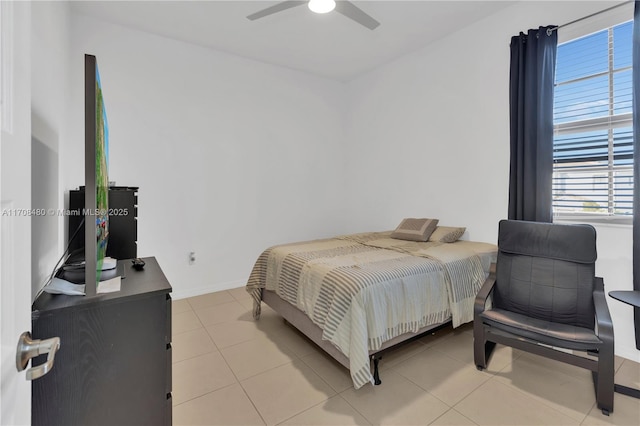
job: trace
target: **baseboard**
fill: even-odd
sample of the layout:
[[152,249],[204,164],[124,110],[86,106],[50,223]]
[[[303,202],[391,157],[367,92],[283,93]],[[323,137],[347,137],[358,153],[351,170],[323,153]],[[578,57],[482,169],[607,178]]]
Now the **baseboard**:
[[245,286],[247,281],[240,280],[235,281],[222,283],[216,283],[209,286],[200,287],[192,289],[175,291],[175,288],[171,295],[172,299],[178,300],[191,297],[198,296],[209,293],[232,289]]
[[640,363],[640,351],[634,346],[630,347],[624,346],[617,346],[616,349],[615,355],[627,359]]

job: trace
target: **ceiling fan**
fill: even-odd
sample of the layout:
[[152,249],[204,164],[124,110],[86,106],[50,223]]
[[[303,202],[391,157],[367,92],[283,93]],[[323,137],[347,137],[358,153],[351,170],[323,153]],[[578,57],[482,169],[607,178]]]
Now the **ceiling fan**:
[[307,4],[310,10],[316,13],[326,13],[334,10],[343,15],[372,30],[378,27],[380,23],[362,10],[349,1],[321,0],[311,0],[307,1],[283,1],[247,16],[248,20],[254,20],[298,6]]

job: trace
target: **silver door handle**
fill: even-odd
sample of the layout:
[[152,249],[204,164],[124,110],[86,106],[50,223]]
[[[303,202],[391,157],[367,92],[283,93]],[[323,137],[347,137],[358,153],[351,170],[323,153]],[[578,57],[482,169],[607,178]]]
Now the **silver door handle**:
[[60,347],[60,337],[55,337],[44,340],[32,340],[30,332],[26,331],[20,336],[17,349],[16,360],[16,366],[18,371],[24,370],[28,364],[29,360],[39,355],[48,354],[46,362],[36,367],[31,368],[26,371],[26,380],[35,380],[47,374],[53,367],[55,354]]

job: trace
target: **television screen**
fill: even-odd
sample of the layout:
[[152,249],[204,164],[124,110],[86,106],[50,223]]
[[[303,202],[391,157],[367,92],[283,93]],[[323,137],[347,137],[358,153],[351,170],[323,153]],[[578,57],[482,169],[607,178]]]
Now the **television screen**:
[[108,169],[108,126],[102,93],[99,71],[96,66],[96,136],[95,147],[96,151],[95,162],[96,190],[96,222],[97,260],[96,270],[98,275],[97,282],[102,269],[102,263],[106,255],[109,230],[108,205],[108,192],[109,188]]
[[[85,55],[85,224],[85,291],[87,295],[95,294],[96,288],[99,281],[106,252],[109,232],[108,219],[108,187],[109,183],[108,172],[108,126],[99,72],[95,55]],[[95,224],[94,232],[89,224]]]

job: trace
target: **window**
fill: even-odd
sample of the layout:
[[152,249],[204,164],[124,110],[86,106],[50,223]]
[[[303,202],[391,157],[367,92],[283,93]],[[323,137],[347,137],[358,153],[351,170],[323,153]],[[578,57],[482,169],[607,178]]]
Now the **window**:
[[592,215],[602,217],[626,216],[630,218],[633,213],[633,143],[632,120],[632,22],[626,22],[562,44],[558,45],[554,102],[554,135],[553,204],[554,216]]

